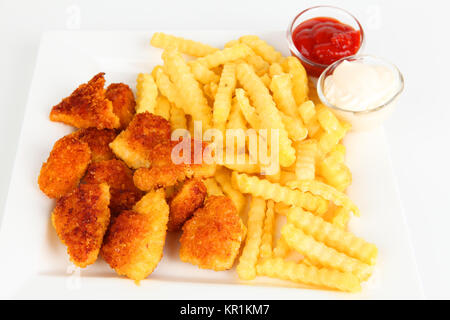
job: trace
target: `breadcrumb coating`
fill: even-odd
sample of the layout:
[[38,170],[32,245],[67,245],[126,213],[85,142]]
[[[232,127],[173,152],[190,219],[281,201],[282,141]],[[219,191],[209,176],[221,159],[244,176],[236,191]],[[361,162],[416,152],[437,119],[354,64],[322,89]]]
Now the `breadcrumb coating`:
[[[152,159],[152,164],[150,168],[141,168],[136,171],[133,178],[136,186],[140,189],[146,191],[161,187],[166,187],[171,186],[190,178],[207,178],[213,176],[216,170],[216,163],[208,164],[204,162],[196,164],[195,161],[196,157],[196,153],[201,153],[200,157],[207,146],[207,144],[203,142],[200,148],[195,148],[194,145],[196,143],[194,139],[191,139],[191,145],[190,164],[181,163],[176,165],[172,160],[171,156],[173,148],[180,142],[176,141],[171,141],[167,144],[161,144],[154,148]],[[182,152],[180,152],[180,157],[182,156]]]
[[151,165],[152,153],[153,149],[158,145],[167,143],[170,139],[171,132],[169,122],[163,118],[147,112],[143,112],[136,115],[130,123],[126,130],[122,131],[110,145],[113,152],[131,168],[149,167]]
[[190,179],[185,182],[181,188],[169,202],[170,212],[168,226],[168,231],[178,231],[182,226],[193,214],[199,207],[202,207],[207,193],[206,187],[202,181],[198,179]]
[[180,259],[185,262],[189,262],[202,268],[220,271],[230,269],[233,265],[234,261],[238,254],[241,243],[245,235],[245,227],[242,222],[236,208],[230,199],[224,196],[210,196],[206,201],[204,207],[197,210],[192,218],[185,223],[182,229],[183,233],[180,239]]
[[83,176],[87,167],[91,160],[91,152],[88,144],[77,139],[69,135],[60,139],[55,143],[47,161],[42,166],[38,180],[39,187],[49,198],[59,198],[76,188],[80,180]]
[[130,210],[136,202],[142,198],[143,194],[133,183],[133,171],[127,167],[125,163],[120,160],[114,159],[99,162],[91,163],[88,167],[86,174],[83,180],[86,183],[107,183],[110,187],[111,198],[110,205],[111,213],[114,215],[119,213],[124,210]]
[[169,214],[169,208],[165,200],[165,194],[163,189],[147,193],[135,206],[132,211],[123,211],[120,215],[115,218],[110,227],[105,238],[101,253],[106,262],[119,274],[137,281],[144,279],[151,274],[161,259],[166,236],[167,225]]
[[135,113],[136,102],[132,91],[129,86],[123,83],[113,83],[107,87],[105,94],[106,98],[112,102],[113,108],[113,112],[119,117],[120,121],[120,128],[126,128],[132,119]]
[[99,129],[110,128],[108,129],[119,128],[120,124],[119,117],[114,114],[113,109],[113,105],[111,101],[105,98],[104,82],[105,84],[104,73],[99,73],[92,78],[89,82],[81,85],[68,97],[64,98],[61,102],[53,107],[50,114],[50,120],[64,123],[79,128],[95,127]]
[[109,146],[109,145],[115,138],[118,134],[112,129],[102,129],[100,130],[96,128],[88,128],[84,129],[80,129],[73,133],[72,136],[88,144],[91,151],[91,158],[93,162],[95,162],[113,159],[116,158],[114,154]]
[[58,200],[55,208],[52,213],[52,223],[60,239],[67,247],[67,251],[72,262],[76,265],[83,268],[95,262],[101,247],[104,236],[110,220],[110,211],[108,206],[110,201],[110,196],[108,184],[81,184],[78,188]]

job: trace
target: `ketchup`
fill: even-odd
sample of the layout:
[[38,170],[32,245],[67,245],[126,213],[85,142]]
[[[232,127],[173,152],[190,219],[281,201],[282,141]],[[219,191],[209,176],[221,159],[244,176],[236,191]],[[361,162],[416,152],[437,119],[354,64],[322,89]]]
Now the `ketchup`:
[[292,38],[295,46],[304,57],[313,62],[324,65],[329,65],[342,58],[356,54],[361,45],[361,36],[360,31],[355,30],[354,28],[330,17],[319,17],[307,20],[298,25],[294,31]]

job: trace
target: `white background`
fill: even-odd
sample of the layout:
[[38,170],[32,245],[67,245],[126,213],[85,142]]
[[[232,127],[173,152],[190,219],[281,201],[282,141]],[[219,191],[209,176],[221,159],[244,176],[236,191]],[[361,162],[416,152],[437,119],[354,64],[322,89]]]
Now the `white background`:
[[406,213],[419,270],[427,298],[449,298],[450,271],[450,185],[450,105],[447,97],[450,91],[449,44],[450,23],[448,14],[450,6],[448,1],[383,1],[379,0],[359,1],[303,1],[299,0],[253,1],[236,0],[214,1],[153,1],[67,1],[63,0],[27,1],[12,1],[0,0],[0,198],[0,217],[2,216],[18,139],[40,38],[43,31],[57,29],[110,30],[210,29],[284,30],[294,14],[307,7],[318,4],[333,4],[344,8],[355,14],[361,21],[367,34],[366,52],[385,57],[397,64],[404,74],[406,81],[406,90],[394,115],[386,124],[392,159],[404,208]]

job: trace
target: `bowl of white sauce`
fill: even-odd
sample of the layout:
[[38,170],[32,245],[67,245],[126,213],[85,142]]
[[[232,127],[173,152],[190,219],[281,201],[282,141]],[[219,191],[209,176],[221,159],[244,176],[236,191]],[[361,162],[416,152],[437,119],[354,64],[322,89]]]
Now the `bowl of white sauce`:
[[337,61],[324,70],[320,76],[317,83],[317,89],[318,95],[323,104],[332,109],[338,117],[350,123],[354,131],[368,130],[379,126],[389,115],[394,109],[398,99],[404,88],[404,80],[402,74],[396,66],[389,62],[381,58],[369,55],[358,55],[356,56],[347,57]]

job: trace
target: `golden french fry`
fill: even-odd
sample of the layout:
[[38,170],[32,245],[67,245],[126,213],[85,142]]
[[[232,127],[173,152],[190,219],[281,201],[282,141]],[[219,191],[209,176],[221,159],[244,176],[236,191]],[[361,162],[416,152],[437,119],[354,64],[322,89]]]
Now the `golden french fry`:
[[329,133],[332,132],[339,130],[340,125],[339,121],[332,111],[326,107],[322,104],[317,104],[316,107],[317,114],[317,118],[321,126],[325,131]]
[[292,76],[289,74],[282,74],[273,76],[271,82],[270,89],[273,93],[273,97],[276,104],[279,109],[287,115],[291,117],[297,117],[297,105],[295,100],[293,94],[291,79]]
[[251,49],[247,45],[243,44],[237,44],[237,45],[217,51],[201,58],[199,58],[190,62],[191,65],[195,64],[199,64],[204,66],[209,69],[215,68],[216,67],[227,63],[232,62],[245,57],[251,54]]
[[289,182],[297,180],[296,174],[293,172],[288,171],[284,170],[281,170],[280,175],[279,183],[282,185],[285,185]]
[[329,153],[327,156],[327,158],[328,158],[335,163],[344,163],[345,159],[346,150],[345,146],[341,144],[337,144]]
[[307,100],[309,91],[308,88],[308,77],[306,72],[303,66],[299,60],[296,57],[290,56],[283,61],[283,65],[288,73],[292,75],[292,79],[293,91],[294,97],[297,105],[300,105]]
[[293,206],[280,202],[279,203],[275,203],[274,209],[276,213],[281,215],[286,216],[288,215],[289,211],[292,207]]
[[238,106],[236,98],[232,100],[232,105],[230,114],[226,125],[226,129],[246,129],[246,121],[244,116],[241,111],[240,107]]
[[281,62],[283,58],[281,53],[275,50],[274,48],[258,37],[253,35],[247,35],[249,36],[244,36],[239,39],[241,43],[244,43],[250,47],[254,52],[260,56],[265,60],[271,64],[275,62]]
[[327,202],[322,198],[313,196],[312,194],[303,192],[285,187],[277,183],[272,183],[266,180],[253,176],[249,176],[245,174],[239,174],[233,171],[232,180],[233,185],[237,186],[242,193],[249,193],[257,197],[261,197],[267,200],[273,200],[276,202],[282,202],[287,204],[301,207],[306,209],[306,210],[320,214],[326,211],[328,206]]
[[169,76],[178,92],[183,98],[183,102],[182,104],[184,112],[192,116],[193,120],[197,120],[202,121],[204,128],[210,128],[212,115],[211,110],[203,93],[198,83],[192,74],[190,69],[178,51],[172,47],[168,47],[163,53],[162,57]]
[[179,108],[172,104],[171,106],[170,113],[170,120],[171,128],[172,130],[179,129],[187,129],[187,122],[185,114],[183,110]]
[[257,55],[254,51],[250,49],[252,51],[251,52],[248,56],[244,58],[244,61],[250,65],[254,70],[257,75],[262,77],[263,75],[267,75],[267,78],[269,75],[267,74],[269,71],[270,64],[265,61],[261,56]]
[[240,88],[238,88],[235,92],[237,104],[240,108],[244,117],[251,127],[257,130],[261,128],[261,124],[257,113],[255,107],[251,106],[249,100],[246,96],[244,90]]
[[264,200],[260,198],[252,197],[248,214],[247,231],[247,235],[244,247],[237,266],[237,272],[240,278],[244,280],[253,280],[256,276],[256,267],[262,235],[266,204]]
[[340,290],[350,292],[357,292],[361,290],[360,282],[357,277],[350,273],[345,273],[324,268],[319,268],[302,263],[297,263],[289,261],[286,261],[280,258],[276,258],[272,259],[268,259],[257,265],[257,271],[258,275],[293,281],[299,283]]
[[152,75],[154,78],[158,88],[161,94],[165,96],[169,101],[171,103],[177,107],[182,109],[181,103],[177,91],[169,77],[165,72],[163,66],[157,66],[152,70]]
[[136,113],[141,113],[147,111],[154,114],[156,103],[157,103],[158,89],[151,74],[146,74],[140,73],[137,78],[137,83],[136,87],[137,91],[136,96]]
[[215,179],[221,187],[223,191],[232,201],[236,207],[239,213],[241,213],[245,207],[246,203],[246,199],[244,195],[240,191],[233,188],[231,181],[231,172],[223,167],[220,167],[216,170]]
[[270,75],[269,77],[268,73],[265,73],[261,76],[260,77],[261,80],[267,88],[270,88],[271,80]]
[[311,100],[308,100],[299,105],[298,110],[299,113],[304,123],[307,124],[312,120],[316,113],[315,105],[314,104]]
[[240,43],[239,40],[232,40],[228,41],[226,44],[225,42],[224,48],[229,48],[239,44]]
[[282,120],[286,130],[288,133],[288,137],[294,141],[298,142],[306,138],[308,134],[308,131],[303,124],[301,120],[301,119],[294,117],[289,116],[280,111],[279,113],[280,113]]
[[328,132],[323,132],[318,138],[318,144],[319,150],[322,156],[324,156],[330,152],[343,138],[350,128],[349,124],[344,123],[341,125],[340,123],[336,130]]
[[260,249],[260,259],[267,259],[272,257],[272,246],[274,230],[275,217],[274,210],[274,203],[271,199],[267,203],[267,208],[265,217],[262,237]]
[[347,227],[348,222],[351,216],[350,212],[347,208],[341,207],[339,207],[335,210],[333,218],[331,219],[331,223],[336,226],[340,228],[345,230]]
[[[268,130],[270,135],[270,129],[277,129],[279,136],[279,159],[280,165],[286,167],[291,165],[295,160],[295,151],[289,138],[277,108],[268,90],[264,85],[260,78],[256,75],[252,68],[247,64],[239,64],[237,67],[237,76],[239,81],[249,95],[259,115],[260,114],[265,116],[260,118],[262,127]],[[270,137],[267,141],[271,141]]]
[[250,174],[256,174],[260,173],[261,169],[259,165],[260,164],[257,164],[249,163],[249,157],[247,153],[245,156],[245,163],[241,164],[235,163],[232,164],[228,163],[224,163],[223,166],[233,171]]
[[320,161],[319,162],[317,168],[318,174],[325,179],[327,184],[331,185],[339,191],[343,192],[352,182],[352,176],[350,171],[346,165],[342,163],[336,162],[335,158],[328,156]]
[[290,249],[287,243],[283,237],[281,235],[280,237],[277,241],[275,246],[273,250],[273,257],[280,258],[284,258],[289,254],[290,250]]
[[155,47],[165,49],[171,46],[175,46],[182,53],[193,56],[198,57],[202,57],[212,53],[219,50],[209,45],[205,44],[199,42],[178,37],[159,32],[153,34],[150,44]]
[[171,105],[168,99],[164,96],[160,96],[162,95],[158,96],[155,108],[155,114],[160,116],[168,120],[170,119],[170,111]]
[[222,189],[214,178],[210,178],[203,180],[203,182],[206,187],[207,192],[208,196],[222,196],[224,195]]
[[206,97],[213,101],[215,100],[215,97],[217,93],[218,87],[219,86],[218,83],[214,82],[210,82],[210,83],[204,85],[203,87],[203,91]]
[[194,62],[196,61],[191,61],[187,64],[190,66],[192,73],[197,81],[198,81],[203,84],[207,84],[211,82],[218,82],[219,80],[219,76],[202,64],[196,63]]
[[369,243],[362,239],[357,237],[351,233],[343,230],[330,223],[326,222],[321,218],[303,210],[300,208],[294,207],[289,210],[288,217],[288,221],[307,234],[311,235],[318,241],[322,242],[326,245],[350,256],[370,265],[374,265],[376,261],[378,250],[374,244]]
[[317,152],[317,143],[312,140],[309,140],[300,142],[295,145],[296,149],[296,163],[295,174],[298,180],[313,180],[315,177],[315,160]]
[[344,207],[350,209],[356,216],[360,216],[360,212],[358,208],[351,200],[348,196],[332,187],[324,183],[318,181],[312,180],[306,180],[302,181],[295,181],[288,183],[289,188],[297,189],[303,192],[309,192],[315,195],[327,200],[332,201],[335,205]]
[[308,131],[308,137],[312,138],[317,139],[316,136],[321,134],[321,131],[323,131],[317,119],[317,115],[314,115],[309,122],[305,125]]
[[283,69],[279,63],[275,62],[276,63],[272,63],[269,68],[269,74],[271,78],[275,77],[276,76],[284,74]]
[[232,100],[232,95],[234,91],[236,84],[236,68],[235,64],[231,63],[224,64],[224,66],[215,98],[214,102],[213,111],[213,126],[221,130],[225,129],[227,119],[230,113]]
[[295,227],[292,224],[288,223],[282,228],[282,235],[290,247],[306,257],[314,264],[318,263],[326,268],[336,269],[342,272],[352,273],[362,281],[366,280],[372,274],[372,267],[356,259],[352,258],[329,247],[322,243],[317,241],[311,236],[306,235],[303,231]]

